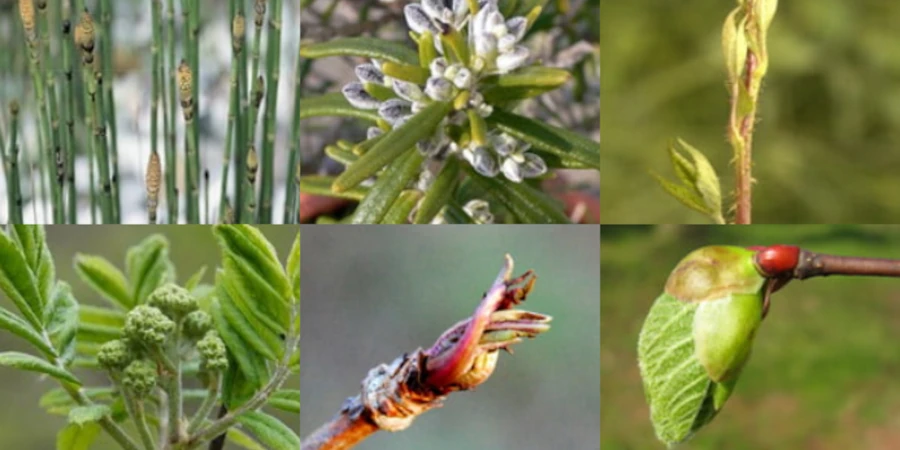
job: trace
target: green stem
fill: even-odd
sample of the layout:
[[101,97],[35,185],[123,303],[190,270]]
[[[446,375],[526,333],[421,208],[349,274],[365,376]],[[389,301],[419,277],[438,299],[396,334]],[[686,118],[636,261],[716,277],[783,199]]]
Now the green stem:
[[103,81],[101,72],[94,72],[93,78],[86,66],[85,75],[88,85],[88,92],[92,108],[93,123],[94,127],[93,138],[95,149],[99,150],[99,156],[98,160],[100,183],[100,206],[103,223],[108,224],[115,223],[112,201],[112,190],[110,176],[109,148],[107,143],[105,122],[103,114]]
[[51,195],[53,203],[53,223],[65,223],[65,209],[62,191],[65,181],[65,161],[60,140],[58,106],[55,87],[55,81],[54,60],[50,44],[51,28],[47,5],[42,9],[38,9],[41,19],[43,60],[46,61],[46,74],[47,106],[50,123],[50,148],[51,152],[48,157],[53,156],[48,161],[48,174],[54,182],[51,187]]
[[176,128],[175,123],[177,115],[175,53],[176,46],[174,34],[175,24],[174,0],[167,0],[167,18],[166,43],[168,47],[167,64],[168,75],[163,78],[169,92],[167,96],[168,128],[165,138],[166,142],[166,175],[168,218],[170,224],[178,224],[179,210],[179,195],[177,185],[177,171]]
[[[247,110],[249,106],[248,101],[247,58],[247,50],[239,53],[238,64],[238,93],[237,108],[235,116],[236,134],[234,153],[235,177],[233,202],[234,223],[242,223],[242,213],[245,207],[244,202],[244,181],[246,177],[246,149],[249,115]],[[237,14],[246,17],[244,1],[232,0]],[[246,48],[246,31],[236,38],[242,48]]]
[[71,10],[62,6],[64,2],[60,0],[59,6],[63,11],[62,44],[63,62],[65,81],[62,85],[62,100],[65,105],[63,118],[67,131],[63,134],[66,159],[66,176],[68,201],[67,206],[67,221],[71,224],[77,223],[77,204],[78,196],[76,188],[75,159],[78,147],[74,129],[75,106],[73,78],[74,76],[71,37]]
[[193,434],[205,421],[216,404],[217,403],[220,390],[221,377],[219,372],[214,372],[210,374],[210,378],[207,395],[191,420],[188,429],[188,434]]
[[299,151],[300,131],[301,75],[302,64],[299,52],[300,47],[298,45],[294,84],[295,91],[293,117],[291,122],[292,126],[289,160],[286,177],[286,200],[284,216],[284,224],[295,223],[298,221],[299,197],[299,182],[297,174],[299,173],[300,159]]
[[[151,152],[157,152],[158,142],[158,110],[161,96],[160,89],[161,80],[160,55],[161,48],[160,43],[160,18],[161,0],[152,0],[152,25],[153,29],[152,34],[153,38],[151,47],[152,61],[152,84],[150,125],[151,133]],[[165,117],[163,120],[166,133],[168,131]],[[168,161],[168,153],[166,158]]]
[[180,344],[180,340],[182,324],[178,323],[171,349],[171,354],[168,360],[163,363],[171,366],[172,374],[166,385],[166,393],[168,397],[169,443],[176,443],[181,442],[185,434],[184,425],[182,421],[183,413],[182,382],[182,374],[181,359],[179,354]]
[[[228,119],[225,141],[225,149],[222,166],[220,193],[220,199],[218,213],[218,220],[220,223],[224,221],[227,207],[227,186],[229,178],[229,171],[233,148],[237,144],[237,140],[234,139],[235,131],[236,116],[238,112],[238,99],[239,95],[238,82],[239,58],[241,48],[235,44],[234,36],[232,36],[232,55],[230,81],[229,106]],[[234,0],[230,2],[230,16],[233,24],[237,15]],[[232,26],[232,34],[236,30]]]
[[20,179],[18,137],[18,125],[19,107],[17,102],[13,101],[9,107],[11,115],[10,136],[5,164],[7,172],[8,216],[9,223],[23,223]]
[[260,189],[258,205],[259,205],[259,223],[272,223],[272,199],[274,192],[274,167],[276,111],[280,68],[282,17],[282,0],[271,0],[271,13],[269,23],[269,30],[267,54],[267,73],[268,85],[266,89],[266,106],[263,125],[263,138]]
[[111,0],[101,0],[100,8],[101,28],[100,50],[101,66],[103,81],[102,86],[103,90],[102,94],[104,115],[106,119],[105,124],[109,134],[103,138],[108,141],[111,168],[110,191],[112,214],[112,223],[120,223],[120,204],[118,158],[116,114],[113,86],[114,75],[112,68],[112,44],[113,40],[111,23],[114,12]]

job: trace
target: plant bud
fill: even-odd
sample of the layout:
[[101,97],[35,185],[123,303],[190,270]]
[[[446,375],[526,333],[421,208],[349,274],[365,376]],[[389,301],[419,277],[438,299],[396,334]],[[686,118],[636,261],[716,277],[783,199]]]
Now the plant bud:
[[175,323],[169,318],[159,309],[155,307],[147,305],[139,305],[130,311],[126,316],[125,329],[125,335],[137,342],[146,346],[158,346],[166,342],[169,336],[175,330]]
[[144,397],[151,393],[157,382],[157,366],[153,361],[142,359],[131,362],[125,369],[123,373],[122,382],[123,386],[134,394],[138,398]]
[[197,310],[198,306],[197,300],[185,289],[173,283],[168,283],[157,288],[150,294],[147,300],[147,304],[157,308],[168,317],[176,321]]

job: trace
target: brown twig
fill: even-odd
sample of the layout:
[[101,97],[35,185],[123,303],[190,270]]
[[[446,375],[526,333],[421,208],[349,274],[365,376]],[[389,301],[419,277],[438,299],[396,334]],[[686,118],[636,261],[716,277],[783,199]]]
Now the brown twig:
[[338,450],[350,448],[377,431],[400,431],[411,425],[415,418],[426,411],[440,406],[446,396],[455,391],[472,389],[487,380],[495,368],[499,351],[519,342],[525,337],[533,337],[548,330],[551,317],[542,314],[513,309],[526,298],[533,287],[535,278],[531,271],[512,279],[513,259],[507,254],[504,266],[471,317],[454,324],[427,350],[419,349],[400,356],[389,364],[381,364],[370,370],[361,385],[360,394],[347,399],[333,418],[306,438],[302,444],[302,450]]
[[821,254],[801,249],[798,263],[793,273],[793,277],[797,279],[803,279],[816,276],[841,275],[900,277],[900,260],[875,258],[856,257]]

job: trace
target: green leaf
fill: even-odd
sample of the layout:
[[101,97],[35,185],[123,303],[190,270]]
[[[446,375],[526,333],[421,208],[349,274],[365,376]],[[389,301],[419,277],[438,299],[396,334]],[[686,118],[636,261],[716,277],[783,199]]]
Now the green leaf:
[[331,187],[335,181],[336,177],[319,175],[305,175],[301,177],[299,188],[301,192],[309,194],[331,197],[342,198],[350,200],[361,201],[364,197],[368,195],[370,188],[365,186],[357,186],[338,193],[334,192]]
[[0,284],[0,288],[13,303],[24,317],[37,331],[43,328],[40,318],[43,314],[44,300],[41,296],[35,276],[28,264],[25,256],[13,240],[6,233],[0,233]]
[[219,225],[214,228],[214,233],[222,249],[225,278],[217,277],[217,282],[227,279],[228,283],[226,287],[236,302],[244,302],[252,307],[255,312],[262,312],[259,319],[278,326],[278,331],[284,332],[289,326],[289,311],[292,295],[292,287],[279,261],[274,248],[256,228],[244,225]]
[[58,282],[45,312],[45,329],[64,364],[68,363],[74,356],[76,334],[78,330],[79,312],[79,306],[72,294],[70,286],[64,282]]
[[440,211],[451,199],[456,186],[459,181],[460,164],[458,158],[451,158],[446,160],[440,172],[426,192],[424,197],[420,203],[414,219],[414,223],[419,224],[429,224]]
[[24,339],[33,345],[44,354],[49,357],[55,354],[55,350],[49,346],[41,334],[35,331],[32,326],[16,315],[0,307],[0,329],[4,329]]
[[325,152],[328,157],[346,166],[354,164],[359,158],[359,156],[352,152],[352,148],[346,149],[336,145],[330,145],[325,147]]
[[558,68],[539,66],[530,66],[509,74],[491,76],[484,79],[483,95],[486,102],[493,105],[503,102],[514,101],[534,97],[558,88],[567,82],[571,77],[570,72]]
[[674,170],[682,184],[678,184],[667,180],[659,175],[651,172],[663,189],[686,206],[707,216],[715,222],[721,224],[725,223],[721,207],[721,197],[719,181],[714,169],[702,153],[679,138],[676,144],[691,155],[692,162],[681,154],[674,143],[668,149]]
[[175,269],[169,258],[168,251],[169,242],[161,235],[151,235],[135,246],[129,249],[126,256],[126,273],[131,283],[132,291],[133,305],[142,304],[155,289],[163,284],[175,281]]
[[405,187],[418,176],[424,158],[421,153],[413,148],[409,148],[406,153],[401,155],[392,161],[371,187],[369,193],[362,201],[355,211],[352,220],[353,224],[367,224],[380,223]]
[[[50,413],[64,415],[68,416],[70,410],[79,406],[67,391],[61,388],[54,388],[42,395],[39,401],[39,405]],[[102,388],[83,388],[82,391],[91,401],[98,402],[110,402],[113,398],[114,390],[110,387],[104,387]]]
[[380,117],[377,112],[378,109],[368,110],[357,108],[350,104],[341,92],[337,92],[314,96],[304,97],[303,102],[303,106],[300,110],[300,120],[314,117],[329,116],[334,116],[356,118],[373,122],[377,122]]
[[388,210],[380,223],[385,224],[409,224],[412,211],[416,206],[423,195],[421,191],[414,189],[403,190]]
[[472,224],[474,223],[472,219],[462,208],[456,201],[450,201],[444,209],[444,219],[449,224]]
[[[229,363],[235,363],[242,376],[239,381],[247,385],[251,393],[257,388],[262,386],[268,379],[268,372],[265,359],[247,342],[229,321],[222,310],[222,306],[219,299],[211,304],[210,312],[220,336],[225,343],[231,357]],[[230,392],[241,392],[241,386],[229,386]],[[226,398],[235,399],[235,393],[226,396]],[[229,407],[235,403],[228,402]]]
[[255,304],[235,297],[234,293],[237,289],[234,283],[220,270],[217,274],[218,298],[221,311],[231,328],[237,332],[245,342],[267,359],[276,360],[283,350],[281,341],[278,333],[284,333],[286,329],[276,329],[279,325],[274,323],[257,309]]
[[242,448],[249,450],[269,450],[258,443],[251,437],[238,428],[231,428],[227,430],[226,435],[228,441]]
[[293,300],[295,303],[300,301],[300,283],[301,253],[300,249],[301,245],[300,233],[298,231],[286,262],[286,271],[293,287]]
[[55,280],[55,268],[51,253],[47,245],[44,227],[39,225],[13,225],[10,229],[10,236],[15,240],[25,256],[26,262],[38,283],[38,287],[44,304],[49,300]]
[[56,447],[57,450],[89,450],[91,446],[99,435],[101,429],[99,425],[95,423],[90,423],[83,426],[73,424],[69,424],[58,433]]
[[562,161],[571,161],[600,171],[600,148],[599,144],[576,133],[541,122],[499,109],[495,109],[493,113],[486,118],[487,122],[519,140],[530,144],[535,148],[557,155]]
[[433,102],[413,116],[402,125],[382,135],[380,140],[354,164],[350,166],[336,179],[332,189],[336,192],[341,192],[356,186],[404,153],[414,147],[416,143],[431,136],[435,129],[451,110],[451,104],[447,102]]
[[106,259],[99,256],[76,254],[75,259],[75,269],[81,279],[112,304],[117,305],[126,310],[130,310],[134,305],[134,301],[131,295],[128,283],[123,273]]
[[569,219],[559,207],[543,193],[531,187],[525,183],[515,183],[493,177],[485,177],[477,173],[470,166],[466,165],[465,169],[471,180],[493,195],[505,207],[524,223],[552,224],[557,223],[570,223]]
[[197,287],[202,280],[206,272],[207,268],[206,266],[203,266],[188,279],[184,286],[186,290],[191,291],[197,288]]
[[269,373],[264,360],[254,353],[245,354],[241,357],[251,362],[245,365],[234,360],[235,355],[230,353],[229,366],[224,375],[222,388],[223,402],[232,411],[251,398],[268,381]]
[[62,381],[67,381],[80,386],[81,383],[74,375],[67,371],[51,364],[44,360],[28,354],[10,351],[0,353],[0,366],[5,366],[23,370],[44,373]]
[[417,53],[401,43],[367,37],[336,38],[327,42],[310,44],[301,46],[300,53],[302,57],[313,59],[332,56],[359,56],[374,59],[412,65],[419,65]]
[[300,448],[300,439],[289,427],[277,419],[264,413],[251,411],[243,414],[236,419],[243,427],[249,431],[262,443],[269,448],[276,449],[295,449]]
[[68,414],[69,423],[82,426],[89,423],[98,422],[104,417],[109,416],[111,413],[109,406],[101,404],[92,404],[94,405],[80,406],[71,409]]
[[296,414],[300,413],[300,390],[291,390],[283,389],[275,392],[268,401],[267,405],[268,405],[281,410]]

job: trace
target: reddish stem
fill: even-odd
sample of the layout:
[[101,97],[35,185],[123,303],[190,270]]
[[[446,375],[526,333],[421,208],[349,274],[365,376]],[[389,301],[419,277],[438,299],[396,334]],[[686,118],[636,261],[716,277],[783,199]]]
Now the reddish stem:
[[796,279],[803,279],[816,276],[842,275],[900,277],[900,260],[892,259],[857,257],[830,255],[801,250],[799,261],[791,276]]
[[351,448],[378,430],[378,426],[372,422],[364,415],[358,415],[354,417],[344,414],[337,414],[333,420],[323,425],[306,438],[301,445],[301,450],[338,450]]

